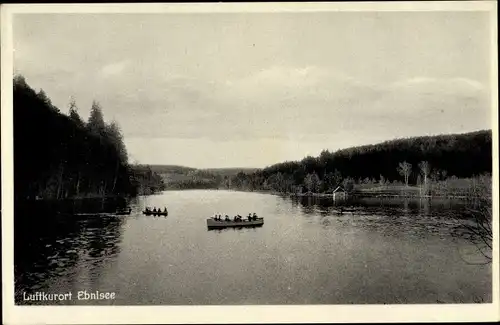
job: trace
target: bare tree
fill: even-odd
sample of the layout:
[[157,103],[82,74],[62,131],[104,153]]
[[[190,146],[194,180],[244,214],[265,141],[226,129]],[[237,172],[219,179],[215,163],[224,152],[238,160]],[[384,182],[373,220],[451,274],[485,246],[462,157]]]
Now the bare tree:
[[476,193],[478,196],[473,208],[466,208],[458,220],[460,225],[454,228],[453,235],[454,235],[468,240],[475,245],[476,249],[483,258],[483,262],[467,262],[470,264],[487,264],[492,262],[492,242],[493,238],[492,223],[492,207],[491,176],[480,176],[478,182],[480,184],[476,184]]
[[405,185],[408,186],[408,180],[411,173],[412,167],[413,166],[409,163],[405,161],[401,163],[399,163],[399,167],[397,169],[398,173],[405,178]]
[[428,190],[428,179],[430,172],[430,166],[428,162],[427,161],[423,161],[419,163],[420,172],[423,177],[424,194],[427,194]]

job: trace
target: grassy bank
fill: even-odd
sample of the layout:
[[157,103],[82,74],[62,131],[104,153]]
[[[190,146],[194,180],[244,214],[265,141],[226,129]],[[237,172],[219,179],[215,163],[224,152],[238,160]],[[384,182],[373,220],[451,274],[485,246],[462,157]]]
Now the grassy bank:
[[[354,184],[353,188],[348,192],[348,197],[403,197],[426,198],[446,198],[470,200],[487,198],[491,198],[491,192],[492,180],[490,175],[482,175],[477,177],[467,178],[458,178],[452,177],[445,180],[437,181],[429,181],[427,185],[422,184],[418,186],[414,185],[406,185],[399,183],[379,184],[381,183],[370,183]],[[254,190],[242,188],[231,188],[231,190],[254,192],[278,195],[282,195],[300,197],[333,197],[332,191],[322,192],[302,192],[280,191],[269,189],[256,189]]]

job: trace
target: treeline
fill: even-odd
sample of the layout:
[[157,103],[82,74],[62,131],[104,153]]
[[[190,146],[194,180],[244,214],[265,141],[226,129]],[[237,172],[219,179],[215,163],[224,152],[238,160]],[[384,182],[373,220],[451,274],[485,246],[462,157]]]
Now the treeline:
[[173,183],[170,184],[168,188],[171,189],[187,190],[188,189],[215,189],[219,188],[219,183],[217,180],[213,179],[202,179],[198,180],[184,180],[179,182]]
[[450,178],[468,178],[478,175],[491,173],[492,167],[492,150],[491,129],[472,133],[417,137],[387,141],[379,144],[362,146],[339,150],[335,152],[325,150],[317,157],[307,157],[300,161],[289,161],[273,165],[253,173],[239,173],[224,183],[226,188],[249,190],[268,190],[291,193],[302,193],[306,192],[321,193],[330,193],[337,187],[341,185],[348,191],[352,191],[361,184],[378,185],[385,185],[389,184],[409,186],[414,185],[427,185],[431,182],[441,182]]
[[222,177],[219,175],[205,170],[191,169],[185,173],[186,169],[181,173],[171,173],[162,174],[166,181],[166,188],[174,190],[199,189],[215,189],[219,188],[221,181]]
[[61,199],[87,197],[102,197],[136,195],[141,182],[140,173],[134,173],[128,162],[127,153],[120,128],[116,122],[105,123],[102,110],[98,102],[93,102],[90,115],[86,123],[80,116],[75,101],[71,100],[68,115],[63,114],[53,104],[43,90],[37,92],[30,87],[22,75],[14,76],[13,102],[14,150],[14,191],[16,200],[45,199]]
[[151,166],[147,165],[134,165],[131,169],[132,177],[132,182],[133,186],[137,189],[137,194],[142,195],[147,195],[162,191],[166,189],[163,179],[159,174],[153,171]]

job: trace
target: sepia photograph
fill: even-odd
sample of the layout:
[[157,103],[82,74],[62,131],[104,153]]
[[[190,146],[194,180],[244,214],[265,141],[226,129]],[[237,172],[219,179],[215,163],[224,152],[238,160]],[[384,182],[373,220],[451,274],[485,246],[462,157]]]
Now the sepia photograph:
[[[483,308],[478,320],[498,319],[498,149],[496,1],[454,3],[368,3],[225,4],[2,6],[2,235],[4,281],[3,296],[20,315],[30,306],[44,306],[69,317],[77,312],[63,306],[136,306],[193,308],[216,307],[217,313],[200,320],[231,322],[230,313],[238,308],[267,308],[263,315],[293,308],[305,318],[307,308],[350,308],[349,317],[355,319],[370,306],[453,308]],[[262,316],[261,321],[289,320],[283,311],[282,318]],[[333,309],[321,319],[336,320]],[[186,318],[192,309],[182,309]]]

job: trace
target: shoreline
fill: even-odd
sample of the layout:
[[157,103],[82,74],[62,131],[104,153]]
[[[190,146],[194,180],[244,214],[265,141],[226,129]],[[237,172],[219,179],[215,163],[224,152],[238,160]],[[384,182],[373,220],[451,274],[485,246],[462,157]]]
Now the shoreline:
[[[403,194],[385,194],[378,192],[354,192],[347,195],[347,198],[341,198],[336,200],[340,201],[349,200],[349,198],[395,198],[434,199],[447,199],[468,200],[472,200],[481,199],[481,197],[477,196],[476,197],[460,195],[425,195]],[[265,194],[281,196],[292,197],[304,197],[327,198],[333,198],[333,193],[299,193],[281,192],[269,190],[255,190],[233,189],[206,189],[209,190],[226,190],[238,192],[244,192]]]
[[[291,197],[333,198],[333,193],[300,193],[282,192],[270,190],[255,190],[227,188],[204,188],[168,189],[149,193],[138,194],[134,196],[129,195],[121,196],[107,196],[103,197],[91,196],[87,196],[71,197],[60,199],[47,198],[29,199],[17,199],[14,201],[25,202],[54,202],[73,201],[96,200],[105,200],[128,199],[136,197],[155,195],[159,194],[163,192],[182,191],[198,190],[217,191],[219,190],[226,191],[256,193],[273,195]],[[393,194],[381,192],[361,191],[355,191],[348,194],[346,198],[337,198],[338,201],[348,200],[350,198],[407,198],[430,199],[445,199],[472,200],[478,199],[482,198],[478,196],[456,195],[422,195],[411,193]]]

